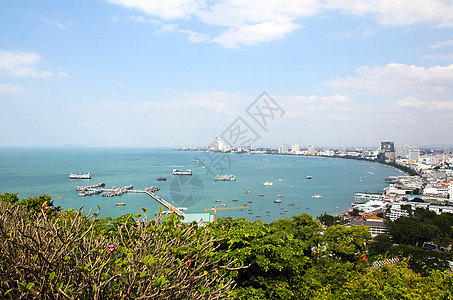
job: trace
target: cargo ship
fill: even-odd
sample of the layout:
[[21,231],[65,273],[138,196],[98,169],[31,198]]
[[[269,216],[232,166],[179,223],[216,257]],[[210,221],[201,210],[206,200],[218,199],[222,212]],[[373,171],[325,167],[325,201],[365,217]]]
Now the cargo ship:
[[84,174],[79,174],[81,173],[77,174],[71,173],[70,172],[69,179],[91,179],[91,177],[90,173]]
[[215,181],[236,181],[236,179],[235,175],[216,175],[215,177]]
[[173,169],[173,175],[192,175],[192,173],[191,169],[187,170],[181,170]]

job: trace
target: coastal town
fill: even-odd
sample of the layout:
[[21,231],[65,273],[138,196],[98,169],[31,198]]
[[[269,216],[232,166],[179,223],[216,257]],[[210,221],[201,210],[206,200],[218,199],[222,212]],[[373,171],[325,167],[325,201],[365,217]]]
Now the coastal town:
[[351,209],[336,216],[349,226],[357,226],[364,225],[370,229],[370,233],[374,236],[387,233],[388,229],[383,218],[388,218],[393,221],[402,216],[410,216],[416,209],[423,208],[438,214],[445,213],[453,213],[453,157],[449,148],[435,149],[424,149],[417,146],[411,146],[407,145],[397,146],[391,141],[380,142],[380,147],[372,148],[323,148],[310,145],[303,147],[297,144],[283,144],[277,147],[255,147],[252,142],[248,147],[237,147],[230,145],[220,138],[215,138],[214,144],[197,148],[195,144],[191,142],[179,150],[197,150],[235,154],[260,154],[328,157],[360,160],[389,165],[401,171],[401,175],[388,177],[386,181],[389,185],[381,192],[357,192],[351,204]]

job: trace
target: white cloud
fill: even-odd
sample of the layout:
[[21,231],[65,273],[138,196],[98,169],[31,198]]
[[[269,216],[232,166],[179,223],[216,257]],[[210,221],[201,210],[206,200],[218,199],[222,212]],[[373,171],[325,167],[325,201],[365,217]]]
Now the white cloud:
[[379,66],[371,68],[367,66],[362,66],[357,69],[357,76],[351,76],[341,79],[330,81],[327,85],[338,88],[344,88],[369,91],[373,92],[377,95],[382,94],[405,93],[409,92],[426,94],[431,93],[438,95],[444,95],[453,88],[452,84],[453,80],[453,65],[443,66],[435,66],[430,68],[418,67],[414,65],[410,65],[394,63],[390,63],[384,66]]
[[[127,17],[128,20],[132,20],[139,23],[151,23],[157,25],[163,24],[162,23],[162,22],[158,20],[151,18],[146,18],[142,16],[131,16]],[[115,22],[117,20],[116,18]]]
[[13,93],[20,92],[22,89],[22,87],[17,85],[0,84],[0,93]]
[[453,110],[453,101],[435,101],[437,100],[431,101],[427,100],[423,101],[418,99],[414,97],[409,96],[405,98],[397,101],[396,104],[402,107],[419,108],[422,110],[420,111],[427,110],[435,110],[446,111]]
[[[299,19],[315,16],[325,11],[336,10],[348,15],[364,17],[372,16],[380,24],[386,26],[403,26],[421,23],[430,23],[439,27],[453,27],[453,5],[452,1],[436,0],[398,0],[297,0],[250,0],[246,1],[236,0],[211,1],[201,0],[177,0],[169,1],[147,0],[107,0],[108,2],[140,10],[148,15],[165,20],[170,20],[196,18],[205,24],[218,26],[223,29],[221,34],[211,39],[211,42],[217,43],[225,47],[234,48],[243,45],[253,45],[282,38],[301,27]],[[196,31],[186,30],[192,32],[187,37],[193,41],[204,41],[209,39],[206,35],[197,36]],[[134,17],[137,22],[146,22],[150,20],[142,17]],[[374,30],[361,32],[361,36],[373,35]]]
[[[343,121],[347,119],[349,120],[353,118],[351,114],[354,110],[354,101],[346,95],[338,95],[326,96],[319,96],[315,95],[305,96],[299,96],[295,95],[289,96],[272,96],[286,111],[285,115],[292,118],[305,117],[315,117],[320,114],[324,114],[327,112],[334,112],[333,115],[338,116],[340,111],[342,116]],[[334,117],[339,120],[339,117]]]
[[206,41],[210,39],[209,35],[200,33],[194,31],[188,30],[179,30],[179,32],[186,34],[187,34],[189,42],[201,42]]
[[444,41],[440,41],[433,44],[429,45],[431,49],[432,48],[435,49],[447,46],[453,46],[453,40],[448,40]]
[[453,60],[453,53],[449,54],[436,54],[426,55],[425,58],[436,59],[442,59],[449,60]]
[[326,0],[325,4],[325,8],[331,10],[341,10],[343,13],[363,17],[370,15],[374,17],[380,24],[387,26],[401,26],[410,25],[418,23],[432,23],[439,27],[453,27],[453,4],[451,1],[437,0],[432,0],[428,1],[424,0],[365,0]]
[[291,22],[278,24],[272,21],[249,25],[244,25],[238,28],[231,28],[212,40],[212,42],[217,43],[227,48],[236,48],[241,45],[248,45],[248,46],[283,38],[287,34],[300,27],[300,25]]
[[7,73],[11,75],[23,77],[37,77],[44,78],[53,76],[54,74],[48,71],[43,71],[36,68],[32,65],[36,65],[42,58],[37,54],[32,52],[17,51],[10,51],[0,50],[0,75],[2,71]]
[[184,18],[188,18],[193,14],[199,9],[202,1],[192,0],[170,0],[166,1],[158,0],[108,0],[107,2],[124,6],[131,9],[132,8],[139,9],[143,11],[149,15],[153,15],[166,20],[173,19]]

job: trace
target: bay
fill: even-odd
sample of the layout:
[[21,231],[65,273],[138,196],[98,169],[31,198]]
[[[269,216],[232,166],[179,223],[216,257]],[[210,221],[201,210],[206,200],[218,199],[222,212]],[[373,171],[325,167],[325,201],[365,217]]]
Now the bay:
[[[302,213],[309,213],[315,217],[324,213],[337,214],[350,209],[355,192],[367,191],[374,192],[382,190],[386,185],[384,179],[389,176],[401,175],[400,171],[390,167],[368,162],[330,158],[271,155],[257,155],[217,154],[189,151],[176,151],[171,149],[104,147],[76,148],[0,148],[0,193],[19,193],[20,199],[47,193],[54,196],[55,205],[60,205],[64,208],[83,208],[86,213],[89,209],[97,210],[97,205],[101,205],[101,217],[118,217],[124,214],[140,212],[142,208],[149,208],[148,215],[153,215],[159,208],[159,204],[147,195],[128,193],[118,197],[103,197],[99,195],[80,197],[75,187],[105,182],[106,187],[131,185],[140,190],[150,186],[157,186],[162,189],[156,194],[178,207],[183,206],[188,208],[187,213],[201,213],[217,204],[219,208],[241,207],[243,209],[230,209],[218,210],[217,217],[247,218],[252,221],[261,220],[268,224],[274,220]],[[91,172],[92,180],[69,180],[70,172],[79,173]],[[216,173],[235,174],[237,181],[213,181]],[[172,176],[172,169],[192,169],[193,176]],[[262,186],[265,181],[273,182],[273,186]],[[167,181],[157,181],[157,177],[167,177]],[[126,206],[115,206],[116,202],[124,202]],[[313,198],[312,195],[322,195],[320,199]],[[277,199],[281,199],[282,203],[273,203]],[[245,203],[249,208],[243,208]]]

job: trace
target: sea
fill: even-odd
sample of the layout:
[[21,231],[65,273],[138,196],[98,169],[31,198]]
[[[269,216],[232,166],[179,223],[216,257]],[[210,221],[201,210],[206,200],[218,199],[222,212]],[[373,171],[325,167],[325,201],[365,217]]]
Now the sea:
[[[143,147],[132,148],[116,147],[56,147],[54,148],[0,148],[0,193],[18,193],[20,199],[43,194],[53,195],[54,204],[65,208],[82,209],[86,212],[97,211],[100,205],[100,217],[119,217],[125,214],[135,214],[148,207],[147,214],[154,216],[161,205],[148,195],[140,193],[128,193],[115,197],[103,197],[99,195],[81,197],[76,190],[76,186],[86,186],[104,182],[107,188],[133,185],[135,190],[142,190],[152,186],[161,188],[156,194],[177,207],[187,207],[186,214],[213,213],[212,208],[217,205],[217,217],[245,218],[251,221],[261,220],[265,223],[303,213],[307,213],[315,217],[325,213],[333,215],[349,210],[356,192],[379,192],[386,186],[385,177],[401,175],[401,171],[385,165],[368,162],[335,158],[253,154],[247,155],[214,153]],[[237,181],[214,181],[215,174],[232,174],[236,176]],[[89,173],[93,178],[89,180],[69,179],[69,173]],[[182,176],[172,175],[173,169],[183,170],[192,169],[193,176]],[[272,182],[273,186],[262,186],[265,181]],[[157,177],[166,177],[167,181],[157,181]],[[322,198],[312,198],[318,194]],[[116,203],[125,203],[118,207]],[[275,203],[278,198],[282,203]]]

